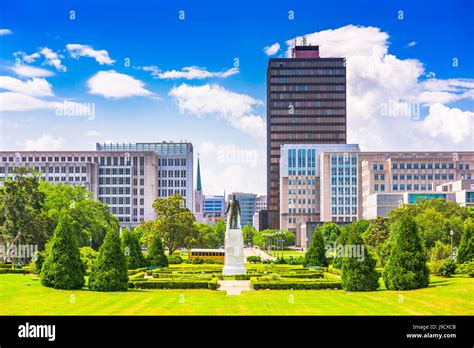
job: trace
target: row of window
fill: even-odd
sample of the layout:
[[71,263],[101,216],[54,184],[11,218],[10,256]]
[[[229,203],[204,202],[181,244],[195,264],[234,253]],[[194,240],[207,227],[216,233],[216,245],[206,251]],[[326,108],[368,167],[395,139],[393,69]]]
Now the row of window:
[[277,70],[273,69],[270,71],[270,75],[274,76],[278,76],[280,75],[284,76],[305,75],[315,75],[319,76],[334,75],[345,75],[345,69],[281,69]]
[[107,204],[118,205],[116,204],[122,205],[127,204],[125,205],[130,205],[130,197],[128,196],[123,196],[125,197],[119,196],[114,196],[112,197],[98,197],[100,198],[98,199]]
[[[293,209],[289,209],[289,214],[315,214],[316,212],[316,208],[291,208]],[[292,222],[291,220],[297,219],[295,218],[291,218],[290,216],[289,221],[291,224]],[[296,222],[295,220],[294,222]]]
[[292,113],[290,114],[290,109],[287,107],[280,109],[274,109],[274,108],[270,110],[271,118],[274,116],[282,116],[287,117],[288,115],[295,115],[295,117],[300,115],[307,116],[326,116],[331,115],[338,116],[345,115],[345,109],[301,109],[295,108],[291,110]]
[[356,186],[357,184],[357,177],[353,176],[351,177],[332,177],[331,180],[331,184],[334,186],[340,185],[344,185],[348,186],[349,185]]
[[[404,183],[396,184],[397,183],[393,184],[393,191],[399,191],[397,190],[403,191],[407,190],[408,191],[412,190],[412,184],[407,184],[406,187]],[[419,190],[424,191],[428,189],[430,192],[432,189],[432,185],[431,183],[426,186],[426,184],[420,184],[422,185],[417,184],[413,184],[413,189],[414,191],[418,191]]]
[[[130,177],[99,177],[99,185],[130,185]],[[136,180],[138,179],[134,179],[134,182],[135,186],[137,182]],[[142,182],[143,179],[139,180]]]
[[332,196],[340,195],[338,196],[347,195],[345,196],[353,195],[353,196],[357,195],[357,188],[355,187],[332,187],[331,190]]
[[304,92],[317,91],[315,92],[324,91],[345,91],[346,89],[344,83],[339,85],[274,85],[270,87],[270,92]]
[[280,99],[308,99],[312,100],[317,99],[317,100],[322,99],[340,99],[345,100],[346,95],[344,94],[346,93],[303,93],[305,94],[299,93],[271,93],[271,97],[270,95],[271,100]]
[[316,194],[316,190],[314,189],[307,189],[309,190],[303,189],[299,189],[289,188],[288,190],[288,194],[290,195],[294,194],[294,195],[298,194],[299,195],[303,194],[303,195],[307,194],[311,194],[315,195]]
[[125,194],[129,195],[131,191],[130,192],[130,187],[104,187],[100,186],[98,190],[99,190],[99,195],[105,194],[107,195],[111,194],[114,195],[120,194],[119,195]]
[[346,107],[345,99],[340,101],[271,101],[271,108],[281,108],[285,107],[289,108],[290,113],[292,108],[307,107]]
[[157,160],[159,161],[158,162],[159,166],[186,166],[186,159],[184,158],[161,158]]
[[165,170],[161,170],[159,171],[158,172],[158,177],[165,178],[169,177],[171,178],[175,177],[178,178],[180,177],[185,178],[186,176],[186,170],[171,170],[167,171]]
[[427,177],[429,181],[430,180],[434,179],[433,178],[436,180],[441,180],[439,179],[446,180],[454,180],[454,174],[450,173],[451,174],[420,174],[422,175],[416,174],[393,174],[393,180],[405,180],[405,176],[407,180],[411,180],[412,178],[415,180],[419,180],[417,179],[421,178],[421,180],[426,180]]
[[186,194],[186,189],[162,189],[158,190],[160,197],[165,197],[170,196],[174,194],[178,194],[185,198]]
[[99,168],[99,175],[130,175],[130,168]]
[[297,178],[295,179],[289,179],[288,181],[288,185],[315,185],[316,183],[316,179],[312,178],[307,178],[299,179],[301,178]]
[[[454,164],[453,162],[447,163],[430,163],[432,162],[426,163],[406,163],[400,162],[402,163],[393,163],[392,165],[392,169],[420,169],[434,169],[454,169]],[[463,170],[463,169],[468,170],[470,169],[470,164],[468,163],[462,164],[464,163],[459,163],[458,165],[458,169]]]
[[290,205],[295,204],[316,204],[317,202],[318,201],[314,198],[301,198],[297,199],[293,198],[289,198],[288,200],[288,204]]
[[303,83],[301,84],[308,83],[334,83],[334,84],[338,83],[342,84],[345,83],[345,77],[273,77],[269,79],[271,83]]
[[345,62],[341,60],[328,60],[321,59],[317,60],[292,60],[282,61],[278,60],[270,61],[270,67],[344,67]]
[[158,183],[159,187],[186,187],[186,180],[159,180]]
[[332,207],[332,214],[335,215],[353,215],[357,214],[357,208],[355,207]]
[[332,197],[332,203],[333,207],[335,205],[357,205],[357,197]]

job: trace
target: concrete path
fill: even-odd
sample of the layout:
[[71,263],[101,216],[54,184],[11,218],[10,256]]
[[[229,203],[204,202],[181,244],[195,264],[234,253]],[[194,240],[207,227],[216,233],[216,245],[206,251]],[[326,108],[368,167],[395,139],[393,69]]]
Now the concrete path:
[[263,251],[258,248],[254,247],[247,247],[249,248],[245,248],[244,251],[245,257],[252,256],[257,256],[261,257],[262,260],[267,260],[267,259],[271,260],[275,260],[276,258],[269,255]]
[[227,296],[236,296],[241,295],[242,290],[243,291],[248,291],[252,290],[250,286],[250,281],[242,280],[236,281],[238,280],[220,280],[217,282],[221,285],[220,286],[218,290],[225,291],[227,292]]

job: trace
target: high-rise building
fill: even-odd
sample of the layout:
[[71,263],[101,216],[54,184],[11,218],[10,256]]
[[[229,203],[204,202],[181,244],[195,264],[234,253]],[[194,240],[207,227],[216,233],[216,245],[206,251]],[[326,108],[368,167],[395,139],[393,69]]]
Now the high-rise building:
[[263,215],[259,213],[262,211],[266,211],[267,209],[267,196],[265,195],[261,195],[256,198],[255,207],[255,212],[253,216],[253,227],[258,231],[260,231],[260,227],[263,225],[260,220],[260,216]]
[[192,211],[194,210],[193,197],[193,147],[191,143],[187,142],[159,142],[157,143],[124,143],[96,144],[96,151],[120,151],[124,152],[131,151],[153,151],[157,156],[158,163],[157,174],[158,178],[157,193],[158,197],[167,197],[175,194],[179,194],[185,198],[186,207]]
[[281,146],[287,144],[346,144],[346,77],[345,58],[319,58],[319,46],[295,46],[291,58],[270,58],[267,70],[267,191],[269,228],[279,228],[280,218],[280,155]]

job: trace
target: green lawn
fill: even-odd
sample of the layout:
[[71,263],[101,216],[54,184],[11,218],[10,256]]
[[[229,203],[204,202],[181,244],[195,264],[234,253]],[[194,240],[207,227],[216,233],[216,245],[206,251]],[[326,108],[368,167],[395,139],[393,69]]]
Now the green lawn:
[[0,276],[0,315],[474,315],[474,279],[456,277],[447,279],[434,277],[430,288],[403,292],[382,290],[368,293],[348,293],[342,290],[287,291],[267,290],[243,292],[241,296],[226,296],[224,291],[200,290],[131,290],[121,293],[101,293],[84,290],[78,291],[70,291],[56,290],[44,287],[30,275],[4,274]]

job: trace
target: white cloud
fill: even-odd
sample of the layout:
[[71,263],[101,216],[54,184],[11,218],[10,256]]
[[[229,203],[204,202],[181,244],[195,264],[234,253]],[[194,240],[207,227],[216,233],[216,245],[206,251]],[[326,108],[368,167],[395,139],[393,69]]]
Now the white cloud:
[[0,36],[9,35],[13,34],[11,33],[13,32],[9,29],[0,29]]
[[0,111],[28,111],[40,109],[53,109],[57,108],[60,103],[51,101],[47,101],[34,97],[25,94],[12,92],[0,92]]
[[7,76],[0,76],[0,88],[8,91],[15,92],[37,97],[46,96],[53,96],[52,87],[45,79],[41,78],[34,78],[30,80],[24,81],[11,77]]
[[54,67],[59,71],[63,72],[68,71],[66,67],[62,65],[61,59],[62,57],[57,54],[57,53],[46,47],[42,48],[41,47],[40,53],[44,56],[45,60],[42,64],[49,65]]
[[77,44],[66,44],[66,48],[70,53],[72,57],[77,59],[81,56],[94,58],[100,65],[112,65],[115,61],[109,57],[108,51],[104,50],[94,50],[91,46],[87,45]]
[[457,144],[467,140],[472,139],[474,132],[474,112],[467,111],[463,111],[457,108],[449,108],[439,103],[429,106],[429,113],[423,122],[423,126],[426,132],[436,141],[443,140]]
[[268,56],[274,55],[275,54],[279,51],[280,47],[280,44],[278,43],[274,43],[273,45],[267,46],[264,49],[264,53]]
[[150,72],[153,78],[164,79],[184,79],[191,80],[195,79],[218,78],[226,78],[235,74],[239,73],[239,69],[235,67],[219,72],[209,72],[206,68],[202,67],[194,66],[185,67],[180,70],[161,71],[158,67],[153,65],[151,66],[147,66],[141,67],[142,70]]
[[113,70],[108,71],[100,71],[88,80],[87,84],[89,88],[89,93],[94,94],[101,95],[107,98],[115,98],[117,99],[135,96],[151,96],[155,94],[145,89],[143,82],[128,75],[119,73]]
[[52,76],[55,74],[54,73],[48,70],[40,68],[30,66],[26,65],[22,65],[18,66],[12,67],[10,69],[16,74],[20,76],[29,77],[47,77]]
[[[448,103],[462,99],[473,98],[474,80],[464,79],[439,80],[433,78],[422,81],[426,74],[422,62],[415,59],[400,59],[389,53],[388,34],[375,27],[364,27],[350,25],[340,28],[305,34],[308,44],[319,45],[321,57],[346,57],[348,143],[360,143],[362,150],[422,150],[445,149],[455,144],[459,150],[472,148],[472,142],[464,132],[457,133],[455,139],[451,130],[438,139],[433,138],[428,127],[439,123],[441,118],[445,117],[444,122],[450,122],[451,118],[459,119],[450,112],[437,113],[430,121],[416,114],[406,116],[394,114],[381,114],[384,105],[406,103],[414,109],[422,104]],[[290,58],[294,38],[285,41],[288,47],[286,54]],[[296,41],[301,42],[301,36]],[[434,108],[431,113],[438,110]]]
[[37,52],[33,53],[34,54],[29,55],[21,51],[17,51],[19,52],[15,52],[14,55],[16,57],[21,57],[25,62],[30,63],[34,62],[36,59],[40,58],[41,55]]
[[409,42],[407,46],[409,47],[413,47],[417,45],[417,42],[416,41],[413,41]]
[[42,134],[38,139],[30,140],[26,140],[23,145],[25,151],[55,151],[61,149],[65,141],[62,137],[57,137],[55,138],[51,136],[46,134]]
[[216,114],[226,120],[228,124],[237,129],[256,137],[265,137],[265,123],[263,118],[252,113],[255,106],[263,105],[263,102],[244,94],[235,93],[215,84],[206,84],[202,86],[192,86],[182,83],[179,87],[174,87],[170,90],[169,95],[175,98],[180,109],[184,111],[188,111],[200,117],[206,114]]

